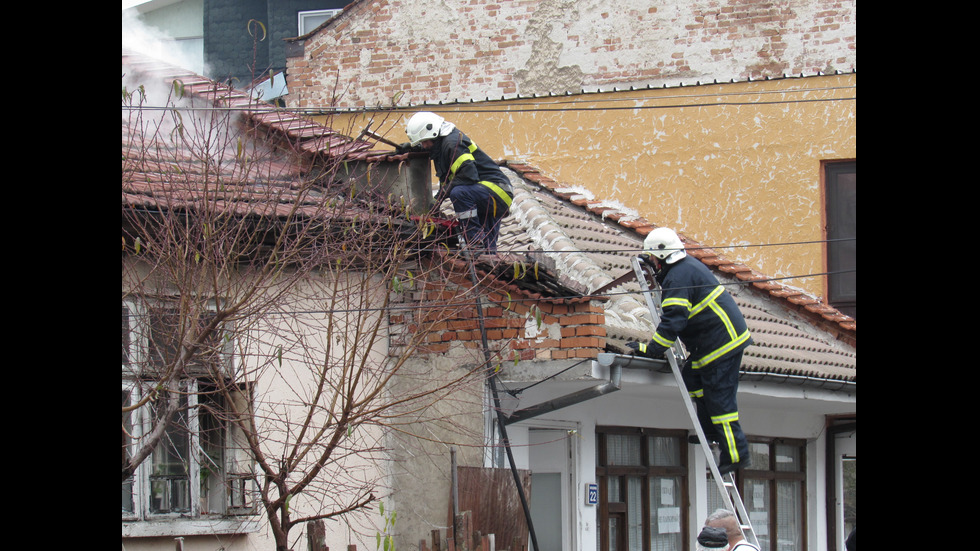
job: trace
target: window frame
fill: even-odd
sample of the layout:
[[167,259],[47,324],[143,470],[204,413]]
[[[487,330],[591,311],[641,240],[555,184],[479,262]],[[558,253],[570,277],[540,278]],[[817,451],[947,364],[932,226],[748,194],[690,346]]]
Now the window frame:
[[[333,9],[305,10],[297,11],[297,26],[298,36],[303,36],[311,32],[322,24],[343,11],[342,7]],[[310,26],[305,23],[305,20],[320,17],[326,15],[326,18],[315,26]]]
[[823,162],[825,231],[827,242],[825,249],[826,263],[828,274],[826,280],[828,302],[841,311],[856,318],[856,272],[849,271],[856,269],[856,240],[851,238],[856,238],[856,160]]
[[[779,526],[782,513],[779,503],[779,495],[775,489],[780,482],[794,482],[799,484],[799,501],[796,505],[799,511],[800,549],[807,549],[807,442],[802,439],[782,438],[748,437],[750,449],[764,444],[768,449],[769,464],[761,465],[757,454],[752,452],[752,463],[750,468],[737,472],[736,483],[758,539],[762,551],[777,551],[780,533]],[[760,535],[760,528],[752,514],[747,488],[750,481],[763,481],[768,484],[769,490],[765,505],[767,519],[765,537]],[[778,446],[789,446],[796,449],[799,463],[798,469],[791,471],[778,469],[778,457],[777,450]],[[716,487],[712,480],[710,487]],[[768,540],[769,546],[764,545]]]
[[[182,523],[175,532],[184,535],[203,533],[239,534],[258,531],[258,488],[255,477],[254,462],[247,455],[242,436],[226,415],[208,415],[210,398],[201,398],[200,391],[215,385],[213,379],[192,373],[181,379],[180,387],[186,398],[187,449],[191,451],[186,459],[189,511],[151,512],[151,471],[153,467],[153,455],[149,456],[136,469],[131,479],[132,511],[122,510],[123,538],[174,534],[173,522]],[[149,345],[145,322],[147,310],[168,301],[153,301],[151,306],[123,299],[123,345],[122,388],[125,403],[136,405],[157,382],[153,377],[145,377],[138,366],[145,366]],[[240,507],[230,501],[231,493],[220,494],[221,509],[213,512],[203,510],[202,497],[209,490],[201,487],[204,448],[200,423],[206,414],[214,420],[213,425],[220,428],[220,478],[210,484],[210,488],[227,487],[231,480],[248,481],[239,484],[242,494]],[[129,453],[133,453],[141,437],[152,429],[153,403],[146,403],[128,413],[131,436],[128,440]],[[222,347],[220,362],[227,370],[225,375],[236,373],[239,367],[234,358],[234,339],[229,339]],[[248,383],[235,383],[234,399],[241,400],[238,406],[248,408],[252,402],[252,385]],[[245,468],[236,473],[232,467],[245,461]],[[227,413],[231,409],[219,403],[216,408]],[[236,379],[225,377],[225,384],[232,384]],[[128,436],[123,432],[124,447]],[[127,326],[130,330],[128,337],[124,334]],[[124,412],[124,429],[127,416]]]
[[[653,481],[659,478],[677,478],[680,495],[675,497],[680,516],[680,550],[688,549],[688,536],[690,515],[689,477],[690,473],[688,437],[688,431],[681,429],[661,429],[609,426],[596,426],[596,478],[599,488],[599,505],[597,509],[598,547],[599,551],[609,551],[610,520],[616,520],[620,526],[617,535],[617,546],[621,549],[628,549],[628,538],[630,517],[627,476],[641,477],[640,488],[641,550],[650,551],[654,526],[652,521],[653,509],[650,492]],[[618,466],[608,465],[608,450],[607,439],[608,435],[631,435],[640,437],[640,465],[628,465]],[[673,466],[653,465],[649,453],[649,437],[664,437],[676,439],[680,465]],[[622,486],[620,490],[627,501],[609,502],[610,486],[614,481]]]

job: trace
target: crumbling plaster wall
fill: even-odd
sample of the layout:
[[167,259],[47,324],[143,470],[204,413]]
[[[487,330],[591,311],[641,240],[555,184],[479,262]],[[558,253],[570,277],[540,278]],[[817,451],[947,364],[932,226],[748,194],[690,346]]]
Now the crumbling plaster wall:
[[793,74],[855,69],[855,3],[827,0],[694,2],[675,0],[653,3],[636,0],[524,0],[500,2],[489,0],[359,1],[349,6],[343,14],[316,33],[300,41],[303,52],[288,59],[290,102],[299,106],[388,106],[396,96],[401,104],[428,101],[467,101],[506,96],[572,92],[606,86],[657,86],[688,82],[756,78]]

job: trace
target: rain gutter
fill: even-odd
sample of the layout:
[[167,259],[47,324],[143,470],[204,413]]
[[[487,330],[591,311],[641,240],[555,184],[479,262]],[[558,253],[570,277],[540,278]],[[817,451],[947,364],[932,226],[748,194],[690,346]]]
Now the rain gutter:
[[620,365],[615,365],[610,367],[609,381],[598,385],[516,411],[504,421],[507,425],[522,421],[560,409],[612,393],[621,389],[621,379],[622,369]]
[[[600,367],[609,368],[609,381],[604,383],[515,411],[503,422],[506,426],[587,401],[620,390],[623,367],[662,372],[669,372],[670,368],[667,362],[661,359],[656,360],[637,356],[608,353],[600,353],[594,361]],[[834,391],[843,390],[856,392],[856,381],[802,375],[752,372],[741,371],[740,380],[745,381],[762,382],[778,384],[791,384],[802,387],[826,389]]]

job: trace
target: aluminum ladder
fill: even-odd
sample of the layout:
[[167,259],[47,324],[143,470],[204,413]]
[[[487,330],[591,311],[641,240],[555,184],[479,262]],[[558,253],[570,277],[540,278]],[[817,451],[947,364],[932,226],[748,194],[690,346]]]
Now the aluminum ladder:
[[[673,347],[665,352],[664,356],[671,368],[682,396],[682,401],[686,407],[713,478],[716,482],[720,493],[727,509],[735,513],[744,538],[750,543],[759,548],[758,540],[735,482],[734,471],[722,476],[720,472],[697,416],[694,402],[690,397],[681,373],[681,366],[686,358],[686,354],[680,342],[676,341]],[[632,267],[651,314],[654,327],[658,326],[661,318],[660,297],[660,289],[651,270],[635,256],[632,260]],[[654,293],[651,289],[651,283],[656,288],[657,300],[654,300]]]

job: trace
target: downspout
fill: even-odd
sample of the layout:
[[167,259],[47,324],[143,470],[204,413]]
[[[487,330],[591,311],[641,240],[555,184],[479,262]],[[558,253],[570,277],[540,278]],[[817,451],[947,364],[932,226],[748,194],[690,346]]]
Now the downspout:
[[621,379],[622,369],[620,365],[614,363],[610,368],[609,381],[605,383],[532,406],[516,411],[505,421],[507,425],[522,421],[553,411],[573,405],[605,395],[621,389]]

